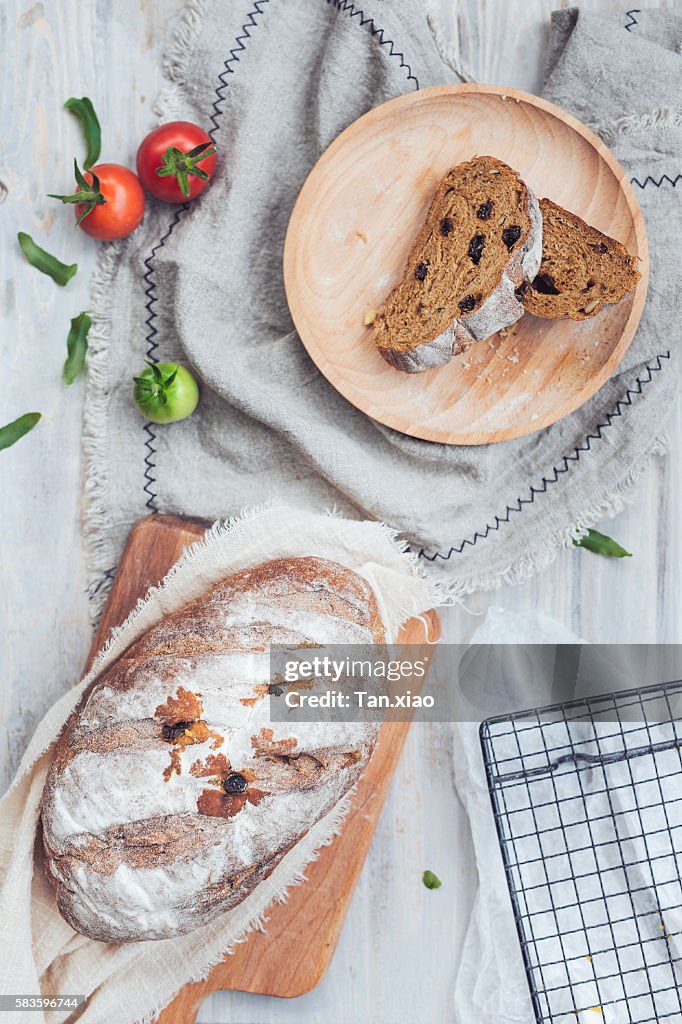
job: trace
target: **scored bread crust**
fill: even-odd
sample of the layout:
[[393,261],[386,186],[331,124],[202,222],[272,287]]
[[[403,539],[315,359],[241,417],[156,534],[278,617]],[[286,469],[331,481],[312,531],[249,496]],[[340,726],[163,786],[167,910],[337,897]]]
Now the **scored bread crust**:
[[[479,307],[470,313],[454,317],[444,330],[432,339],[416,340],[408,347],[377,344],[380,353],[385,360],[401,371],[414,373],[447,364],[453,357],[466,351],[474,341],[483,341],[498,331],[513,324],[523,315],[524,309],[516,293],[523,284],[536,276],[540,267],[542,248],[542,218],[538,201],[534,193],[508,166],[490,156],[471,161],[471,166],[479,162],[487,170],[490,166],[501,168],[513,174],[525,194],[526,208],[530,226],[526,234],[512,250],[506,265],[502,268],[499,282]],[[410,273],[419,250],[429,232],[443,183],[451,171],[441,181],[425,222],[408,257],[406,274]]]
[[[95,939],[118,942],[172,937],[192,930],[240,903],[275,867],[283,857],[356,783],[371,754],[379,726],[365,722],[269,722],[269,645],[383,644],[385,636],[374,591],[362,577],[336,562],[310,557],[279,559],[239,572],[149,630],[87,689],[60,736],[45,785],[41,812],[45,871],[55,887],[59,911],[76,930]],[[237,772],[247,788],[233,794],[223,783]]]

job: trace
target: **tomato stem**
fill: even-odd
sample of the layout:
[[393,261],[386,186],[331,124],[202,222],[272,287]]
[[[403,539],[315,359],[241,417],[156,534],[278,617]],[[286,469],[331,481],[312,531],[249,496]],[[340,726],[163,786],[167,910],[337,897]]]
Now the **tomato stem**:
[[166,405],[168,401],[167,392],[177,376],[178,368],[178,364],[175,364],[175,369],[165,378],[164,378],[158,365],[146,359],[147,364],[152,370],[153,376],[153,380],[142,377],[134,377],[133,380],[137,385],[151,397],[160,399],[162,405]]
[[216,148],[211,142],[205,142],[184,153],[177,146],[170,146],[163,155],[161,165],[154,171],[159,177],[175,176],[183,196],[188,198],[190,194],[189,176],[193,175],[206,182],[209,177],[206,171],[196,165],[216,153]]
[[75,193],[70,195],[48,194],[51,198],[59,199],[62,203],[83,205],[85,208],[76,221],[76,227],[88,216],[97,205],[106,205],[106,199],[102,192],[99,178],[93,171],[89,171],[93,183],[88,183],[74,158],[74,173],[79,190]]

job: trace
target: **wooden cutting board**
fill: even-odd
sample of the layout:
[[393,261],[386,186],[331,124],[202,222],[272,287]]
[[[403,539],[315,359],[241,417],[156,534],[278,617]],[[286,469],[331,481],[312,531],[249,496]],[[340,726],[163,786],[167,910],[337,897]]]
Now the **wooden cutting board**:
[[[266,933],[257,931],[213,969],[206,980],[185,986],[159,1017],[159,1024],[194,1024],[201,1003],[213,991],[229,989],[289,998],[306,993],[318,982],[331,962],[360,872],[364,864],[399,755],[409,728],[409,723],[387,723],[382,727],[375,751],[353,797],[352,806],[341,833],[306,870],[307,882],[291,889],[287,903],[272,907]],[[160,515],[142,518],[132,529],[89,657],[88,666],[112,627],[121,623],[148,588],[158,583],[187,546],[203,535],[207,524]],[[401,629],[400,643],[425,644],[421,657],[430,658],[432,645],[440,635],[440,621],[432,610],[422,620],[412,619]]]

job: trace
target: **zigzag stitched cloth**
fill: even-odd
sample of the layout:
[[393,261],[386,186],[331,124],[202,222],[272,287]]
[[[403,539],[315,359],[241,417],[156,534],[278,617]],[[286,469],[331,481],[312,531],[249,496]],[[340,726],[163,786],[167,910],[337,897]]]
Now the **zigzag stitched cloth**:
[[[373,106],[405,92],[453,80],[452,71],[440,59],[419,0],[268,0],[193,0],[177,31],[167,63],[169,84],[159,103],[163,118],[185,118],[209,127],[220,151],[219,170],[209,190],[188,209],[155,205],[132,238],[105,250],[97,282],[85,435],[88,469],[85,527],[90,549],[90,581],[95,604],[105,591],[132,521],[151,510],[217,519],[271,499],[385,520],[456,593],[524,579],[547,564],[577,531],[618,510],[652,455],[663,451],[662,431],[677,385],[676,361],[680,330],[677,279],[679,242],[680,110],[672,107],[680,93],[682,18],[669,12],[650,10],[603,16],[574,9],[553,15],[543,95],[592,125],[623,163],[646,217],[651,255],[650,291],[640,328],[617,374],[582,408],[548,429],[515,441],[472,448],[423,442],[385,428],[353,407],[332,388],[311,361],[294,328],[284,292],[282,254],[288,220],[300,188],[319,156],[346,126]],[[194,366],[202,381],[203,398],[195,416],[168,429],[143,423],[130,402],[130,369],[154,358],[180,359]]]

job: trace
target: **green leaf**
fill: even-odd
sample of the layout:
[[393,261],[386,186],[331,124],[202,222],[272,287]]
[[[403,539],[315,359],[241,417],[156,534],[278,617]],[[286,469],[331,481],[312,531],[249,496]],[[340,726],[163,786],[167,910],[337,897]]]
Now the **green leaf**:
[[0,450],[8,448],[14,444],[37,424],[41,417],[41,413],[26,413],[13,421],[0,428]]
[[85,97],[80,98],[70,97],[63,106],[79,118],[86,143],[87,151],[84,166],[86,170],[96,163],[100,155],[101,149],[101,128],[92,103],[89,98]]
[[422,880],[425,887],[432,890],[441,887],[442,883],[435,873],[429,870],[425,870],[422,877]]
[[71,320],[71,327],[67,339],[67,358],[64,365],[64,381],[69,386],[83,370],[88,346],[87,337],[92,321],[88,313],[83,312]]
[[578,540],[573,541],[574,546],[585,548],[593,553],[612,558],[632,557],[632,554],[625,549],[617,542],[610,537],[597,531],[590,529],[587,534]]
[[77,272],[78,264],[66,265],[35,243],[30,235],[24,232],[18,232],[17,236],[19,245],[23,253],[30,264],[43,273],[49,276],[60,286],[65,286]]

